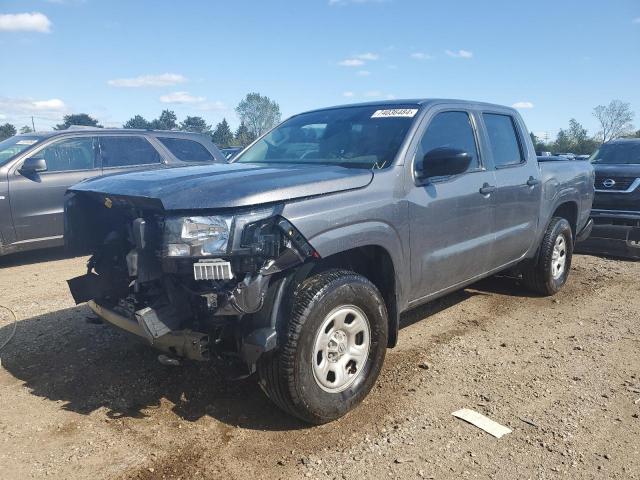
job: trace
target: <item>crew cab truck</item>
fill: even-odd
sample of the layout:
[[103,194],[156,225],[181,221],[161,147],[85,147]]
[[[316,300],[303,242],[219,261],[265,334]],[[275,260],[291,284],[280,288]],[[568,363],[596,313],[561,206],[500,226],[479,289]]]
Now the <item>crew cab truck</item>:
[[596,173],[595,185],[596,191],[591,214],[594,224],[592,233],[588,239],[579,246],[581,252],[609,255],[633,259],[640,259],[640,139],[621,139],[604,143],[590,158]]
[[593,169],[588,162],[563,161],[539,162],[522,119],[512,108],[475,102],[431,99],[372,103],[322,109],[293,116],[254,142],[228,165],[214,165],[117,175],[83,182],[67,192],[65,240],[75,253],[91,253],[87,274],[68,281],[76,303],[87,301],[97,315],[167,353],[192,359],[223,358],[238,359],[259,377],[260,385],[275,405],[309,423],[324,423],[340,417],[360,403],[377,380],[387,348],[397,345],[400,313],[507,268],[540,295],[554,295],[569,276],[574,241],[588,234],[594,187]]

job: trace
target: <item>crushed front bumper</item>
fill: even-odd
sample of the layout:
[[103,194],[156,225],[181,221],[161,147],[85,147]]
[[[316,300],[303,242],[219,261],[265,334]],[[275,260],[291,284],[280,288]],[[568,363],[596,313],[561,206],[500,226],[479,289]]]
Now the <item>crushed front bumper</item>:
[[593,228],[590,236],[584,241],[576,245],[576,252],[596,254],[635,259],[640,259],[640,212],[628,211],[592,210]]
[[158,336],[153,335],[143,316],[137,315],[131,318],[111,309],[105,307],[92,300],[87,303],[95,314],[105,321],[118,328],[136,336],[155,348],[170,354],[194,360],[209,360],[209,338],[207,334],[187,330],[169,331]]

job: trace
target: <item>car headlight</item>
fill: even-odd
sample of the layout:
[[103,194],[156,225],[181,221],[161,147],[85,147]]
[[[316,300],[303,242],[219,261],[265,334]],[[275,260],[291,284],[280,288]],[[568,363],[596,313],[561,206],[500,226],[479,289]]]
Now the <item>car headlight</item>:
[[194,257],[218,255],[227,253],[233,216],[192,216],[190,217],[172,217],[165,220],[164,242],[164,252],[166,257]]

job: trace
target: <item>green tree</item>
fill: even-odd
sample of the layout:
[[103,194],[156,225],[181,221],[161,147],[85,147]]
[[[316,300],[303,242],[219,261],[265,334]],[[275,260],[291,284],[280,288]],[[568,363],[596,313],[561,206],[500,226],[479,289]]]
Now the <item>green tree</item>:
[[221,122],[217,124],[215,129],[212,135],[212,140],[217,146],[222,148],[227,147],[234,145],[235,141],[233,133],[230,128],[225,118]]
[[536,153],[540,154],[541,152],[550,150],[549,149],[549,147],[543,142],[532,132],[530,132],[530,136],[535,149]]
[[598,148],[598,142],[592,138],[590,138],[587,131],[576,119],[572,118],[569,122],[568,136],[572,144],[571,150],[570,151],[579,155],[591,154]]
[[253,136],[257,137],[273,127],[280,122],[281,116],[279,105],[274,101],[265,96],[262,96],[258,93],[250,93],[236,106],[236,111],[241,120],[246,126]]
[[151,129],[151,122],[150,122],[140,115],[135,115],[123,125],[123,128],[128,129]]
[[236,145],[244,147],[254,141],[256,137],[252,134],[244,123],[242,121],[240,125],[236,131],[235,136],[235,141]]
[[32,133],[33,131],[33,129],[27,125],[24,125],[24,126],[20,128],[19,133],[21,134],[25,134]]
[[601,143],[605,143],[609,141],[626,135],[633,131],[632,121],[634,117],[634,113],[631,109],[630,103],[623,102],[620,100],[612,100],[607,106],[601,105],[595,107],[593,113],[599,122],[601,129],[598,133],[598,138]]
[[158,119],[154,119],[151,123],[151,128],[159,130],[172,130],[178,128],[177,119],[175,112],[168,110],[163,110],[160,115]]
[[55,130],[63,130],[68,128],[71,126],[89,126],[101,128],[103,126],[99,125],[98,120],[93,118],[89,115],[84,113],[76,114],[65,115],[63,118],[63,123],[55,126]]
[[2,141],[12,136],[16,135],[17,132],[15,126],[9,123],[5,123],[4,125],[0,125],[0,141]]
[[211,125],[208,125],[205,120],[201,117],[197,116],[187,116],[184,121],[180,125],[180,129],[185,131],[202,133],[211,134]]
[[558,133],[555,142],[552,144],[554,153],[560,153],[571,152],[573,144],[569,135],[567,131],[561,128]]

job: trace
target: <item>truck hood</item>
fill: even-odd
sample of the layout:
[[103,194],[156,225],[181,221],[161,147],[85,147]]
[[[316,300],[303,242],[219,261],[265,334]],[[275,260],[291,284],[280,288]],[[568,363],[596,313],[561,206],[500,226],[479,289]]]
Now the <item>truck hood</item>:
[[372,181],[373,173],[368,170],[322,165],[297,165],[271,166],[235,163],[180,167],[118,174],[91,179],[73,186],[69,190],[73,192],[92,192],[105,196],[138,198],[148,205],[155,205],[166,210],[210,209],[243,207],[332,193],[365,187]]
[[593,164],[595,172],[599,176],[605,176],[607,175],[621,177],[640,177],[640,164],[600,164],[596,163]]

